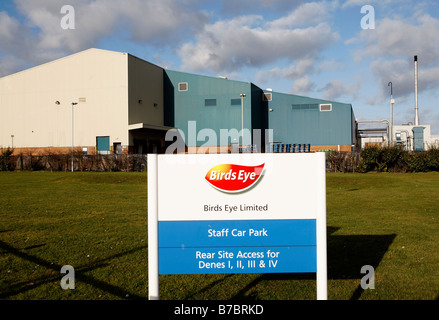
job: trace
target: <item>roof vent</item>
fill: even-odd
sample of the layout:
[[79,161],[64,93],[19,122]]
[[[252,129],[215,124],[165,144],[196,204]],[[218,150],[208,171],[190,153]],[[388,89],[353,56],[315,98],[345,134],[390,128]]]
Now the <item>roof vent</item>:
[[320,111],[332,111],[332,104],[320,104]]

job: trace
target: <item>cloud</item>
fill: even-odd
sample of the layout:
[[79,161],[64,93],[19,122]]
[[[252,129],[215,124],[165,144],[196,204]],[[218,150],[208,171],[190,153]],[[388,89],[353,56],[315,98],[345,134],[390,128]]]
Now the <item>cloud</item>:
[[305,95],[317,87],[316,83],[310,80],[310,76],[314,76],[323,72],[334,71],[340,68],[339,64],[333,60],[323,60],[316,56],[306,56],[306,57],[295,60],[293,64],[283,68],[277,66],[268,70],[259,70],[256,74],[256,81],[259,83],[266,83],[272,80],[277,80],[282,79],[293,80],[293,87],[289,92],[294,94]]
[[177,36],[184,39],[184,33],[201,27],[207,20],[206,14],[192,10],[190,6],[184,6],[179,0],[130,0],[129,3],[116,0],[75,0],[70,2],[75,10],[76,29],[72,31],[60,29],[60,20],[62,16],[60,10],[62,6],[59,1],[47,0],[15,0],[21,13],[28,18],[30,25],[39,29],[41,45],[49,48],[54,47],[66,47],[71,50],[77,50],[87,48],[95,44],[102,38],[110,35],[119,28],[126,28],[129,40],[138,41],[145,41],[162,39],[166,41],[172,38],[176,40]]
[[207,14],[187,4],[183,1],[169,0],[130,0],[130,5],[125,5],[122,1],[118,1],[122,15],[127,21],[131,34],[131,38],[135,41],[145,41],[152,40],[162,45],[169,42],[178,43],[193,35],[195,31],[201,29],[208,21]]
[[37,44],[36,39],[33,38],[30,30],[22,26],[18,20],[13,17],[11,17],[5,12],[0,12],[0,44],[1,42],[0,51],[0,76],[6,75],[16,71],[18,69],[25,65],[34,58],[31,57],[38,55],[38,52],[31,49]]
[[245,67],[260,67],[283,57],[291,61],[308,57],[318,56],[323,49],[339,40],[339,35],[331,30],[329,24],[322,22],[314,26],[291,28],[289,24],[281,19],[265,22],[260,15],[248,15],[225,20],[221,20],[207,25],[197,34],[194,42],[185,43],[178,52],[183,62],[182,69],[193,71],[210,70],[214,72],[225,71],[231,71]]
[[352,100],[354,100],[358,93],[361,86],[358,80],[353,83],[346,84],[341,80],[332,80],[323,87],[321,91],[324,91],[323,96],[324,99],[333,101],[338,99],[342,97],[351,97]]
[[[413,60],[404,59],[406,60],[399,59],[397,60],[384,60],[380,59],[371,63],[371,67],[374,74],[379,80],[380,86],[382,89],[380,98],[385,99],[388,95],[388,82],[392,81],[394,96],[405,97],[414,93],[414,64]],[[418,94],[439,87],[439,67],[423,67],[418,57],[419,66],[418,64]]]
[[275,67],[269,70],[262,70],[257,73],[256,78],[259,81],[265,81],[268,79],[277,78],[281,78],[286,79],[295,80],[308,74],[312,73],[315,68],[315,60],[310,57],[304,57],[306,58],[296,60],[296,64],[293,64],[285,68]]
[[376,84],[376,91],[365,98],[365,103],[373,106],[387,105],[390,95],[390,89],[387,83],[392,82],[393,90],[393,97],[395,98],[398,112],[403,112],[403,108],[410,110],[414,104],[414,55],[418,55],[418,91],[421,108],[423,98],[432,99],[431,96],[439,86],[439,62],[437,58],[439,54],[439,44],[437,40],[439,36],[439,20],[420,10],[411,10],[409,16],[404,16],[402,12],[399,16],[376,19],[376,30],[364,30],[359,33],[358,41],[354,43],[357,49],[354,55],[357,62],[364,62],[369,65],[369,70]]
[[393,6],[397,6],[401,7],[403,5],[410,4],[412,8],[414,6],[413,1],[409,0],[367,0],[369,1],[361,0],[346,0],[341,7],[343,8],[347,8],[356,6],[360,7],[366,5],[370,5],[383,7],[387,8]]
[[201,29],[207,21],[207,15],[199,10],[194,10],[193,5],[180,0],[132,0],[128,2],[116,0],[73,0],[67,3],[73,6],[75,17],[75,30],[64,30],[61,26],[61,20],[65,14],[61,14],[61,8],[66,4],[56,0],[15,0],[19,17],[10,16],[5,12],[1,12],[0,19],[0,38],[1,42],[0,55],[0,69],[5,70],[5,61],[17,56],[24,61],[18,65],[43,63],[71,53],[98,46],[103,39],[116,35],[122,40],[155,46],[166,46],[170,43],[179,44],[191,37],[195,31]]
[[290,28],[296,26],[315,25],[326,19],[329,15],[330,11],[334,8],[334,4],[326,2],[309,2],[301,5],[295,10],[286,16],[280,18],[268,23],[269,28],[278,29]]
[[220,0],[220,8],[219,10],[222,16],[233,17],[244,15],[257,14],[261,14],[264,12],[284,12],[292,10],[305,1],[306,0],[238,0],[240,1],[232,0]]
[[409,19],[390,19],[386,18],[376,21],[376,30],[363,30],[360,34],[361,39],[364,44],[363,48],[356,53],[357,57],[361,59],[366,56],[370,56],[376,58],[382,57],[401,58],[414,57],[418,52],[422,52],[422,59],[426,65],[437,63],[437,58],[439,54],[439,42],[434,40],[439,38],[439,20],[430,16],[429,14],[425,14]]
[[[310,57],[306,57],[301,59],[296,59],[295,64],[291,64],[291,65],[284,68],[276,67],[269,70],[261,70],[256,73],[256,81],[259,83],[266,83],[274,79],[285,79],[293,81],[293,86],[290,92],[296,94],[301,95],[305,95],[316,87],[316,84],[310,80],[309,75],[315,72],[316,68],[315,64],[316,60]],[[317,65],[317,69],[319,68]]]
[[10,51],[15,51],[19,52],[22,45],[23,38],[27,38],[27,36],[24,28],[21,27],[19,22],[15,18],[11,17],[5,12],[0,12],[0,44],[1,42],[0,52],[4,53]]
[[309,76],[304,76],[299,79],[295,81],[294,82],[293,89],[292,87],[291,93],[298,95],[305,95],[316,88],[316,84],[310,80]]

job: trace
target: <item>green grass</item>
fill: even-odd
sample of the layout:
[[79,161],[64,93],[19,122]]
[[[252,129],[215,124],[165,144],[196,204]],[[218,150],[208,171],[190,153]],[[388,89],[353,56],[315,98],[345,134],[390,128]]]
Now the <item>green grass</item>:
[[[14,172],[0,174],[0,299],[146,299],[148,287],[147,270],[147,194],[145,173],[77,173]],[[328,273],[328,298],[341,300],[356,299],[378,300],[409,299],[437,299],[439,291],[439,173],[414,174],[327,174]],[[160,293],[162,299],[290,299],[299,300],[316,298],[315,274],[244,274],[240,275],[174,275],[160,276]],[[61,290],[60,283],[62,276],[60,269],[64,264],[75,267],[76,290]],[[359,283],[364,275],[359,272],[364,264],[375,267],[375,290],[362,290]]]
[[[129,297],[145,297],[147,290],[147,263],[146,259],[147,245],[146,186],[146,175],[117,173],[110,174],[88,173],[76,173],[72,174],[39,172],[14,172],[1,174],[0,215],[0,297],[16,299],[115,299]],[[70,265],[75,268],[76,290],[62,290],[60,286],[60,270],[62,265]]]

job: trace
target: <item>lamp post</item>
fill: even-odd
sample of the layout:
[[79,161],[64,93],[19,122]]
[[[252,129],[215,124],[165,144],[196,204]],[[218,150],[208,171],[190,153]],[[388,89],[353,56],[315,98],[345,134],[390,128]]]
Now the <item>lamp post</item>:
[[241,118],[242,122],[241,139],[242,147],[243,149],[244,143],[244,97],[246,97],[246,94],[242,93],[241,95],[240,93],[241,101]]
[[389,81],[388,86],[390,86],[391,91],[390,108],[390,131],[389,136],[390,134],[389,140],[389,144],[392,144],[393,142],[393,112],[394,102],[395,102],[393,98],[393,85],[391,81],[390,83]]
[[74,160],[74,106],[78,104],[79,103],[73,102],[72,103],[72,151],[71,168],[71,172],[75,171],[74,170],[73,164]]

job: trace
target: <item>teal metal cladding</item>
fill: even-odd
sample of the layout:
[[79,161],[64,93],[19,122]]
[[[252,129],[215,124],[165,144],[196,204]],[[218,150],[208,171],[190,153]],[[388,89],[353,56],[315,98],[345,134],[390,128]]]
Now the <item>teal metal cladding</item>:
[[[274,142],[290,144],[333,145],[350,145],[354,144],[355,126],[355,120],[353,116],[351,104],[347,104],[312,98],[288,94],[272,92],[272,100],[268,102],[269,114],[269,128],[273,129],[273,137]],[[320,111],[320,104],[329,104],[333,106],[329,111]]]
[[414,136],[414,150],[417,151],[423,151],[424,149],[424,131],[425,127],[415,127],[412,129]]
[[[235,81],[219,78],[196,75],[182,72],[165,70],[165,125],[177,128],[184,132],[187,146],[211,146],[228,145],[232,142],[230,138],[225,142],[221,143],[220,138],[221,129],[241,131],[241,99],[240,94],[246,94],[244,101],[244,127],[251,130],[253,126],[252,121],[252,91],[253,85],[250,83]],[[190,138],[188,122],[195,121],[196,125],[197,139]],[[203,129],[210,129],[214,131],[217,138],[217,141],[211,141],[204,135],[205,131],[199,132]],[[183,91],[179,91],[179,83],[187,83],[187,90]],[[250,141],[245,141],[245,144],[250,144]]]
[[[282,93],[271,92],[271,100],[263,99],[264,93],[262,89],[250,83],[197,75],[175,71],[165,70],[164,82],[165,98],[165,125],[180,129],[184,133],[186,146],[231,146],[231,138],[226,141],[220,141],[221,130],[233,130],[241,131],[241,101],[240,94],[245,94],[244,103],[244,128],[249,130],[253,133],[253,129],[262,129],[262,145],[264,145],[264,129],[273,129],[273,142],[287,144],[334,145],[350,145],[355,144],[355,120],[351,105],[342,103]],[[217,138],[210,142],[203,129],[212,129]],[[330,111],[321,111],[320,104],[332,104]],[[189,136],[189,122],[195,123],[196,127]],[[255,138],[244,139],[244,146],[255,142]],[[178,84],[183,84],[181,89]]]

